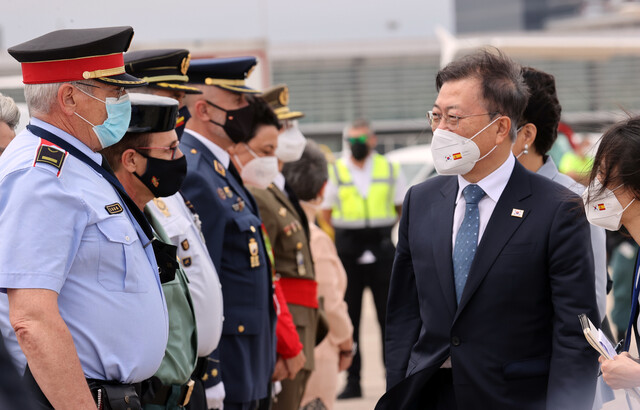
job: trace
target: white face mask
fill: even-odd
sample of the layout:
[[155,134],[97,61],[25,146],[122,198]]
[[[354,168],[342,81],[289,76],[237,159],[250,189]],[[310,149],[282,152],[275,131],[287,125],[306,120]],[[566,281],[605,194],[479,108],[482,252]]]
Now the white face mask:
[[635,201],[635,197],[624,209],[613,192],[622,186],[622,184],[613,190],[606,188],[605,187],[601,194],[595,194],[601,191],[602,186],[601,182],[596,178],[589,187],[582,193],[582,198],[585,205],[585,210],[588,221],[592,224],[611,231],[616,231],[620,229],[621,225],[621,220],[623,212]]
[[243,166],[236,155],[233,156],[241,169],[240,172],[241,177],[245,183],[261,189],[266,189],[273,181],[279,172],[278,167],[278,162],[276,156],[268,156],[260,157],[246,144],[248,151],[255,157]]
[[498,117],[468,139],[453,132],[439,128],[434,131],[431,146],[431,150],[434,162],[435,169],[439,175],[464,175],[471,171],[477,162],[483,159],[496,149],[497,145],[492,148],[488,153],[481,157],[479,148],[473,139],[498,120],[501,117]]
[[307,140],[298,128],[297,123],[295,123],[290,127],[278,135],[278,145],[275,154],[282,162],[293,162],[299,160],[303,153]]

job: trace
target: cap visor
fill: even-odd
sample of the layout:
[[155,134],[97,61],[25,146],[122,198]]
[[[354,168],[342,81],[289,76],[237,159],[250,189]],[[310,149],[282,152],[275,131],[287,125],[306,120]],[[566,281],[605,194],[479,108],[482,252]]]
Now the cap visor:
[[279,120],[288,120],[300,118],[304,117],[305,114],[301,112],[295,111],[291,112],[289,112],[281,114],[278,114],[277,116]]
[[169,90],[178,90],[183,91],[187,94],[202,94],[203,92],[197,88],[189,86],[182,84],[162,82],[160,83],[149,83],[150,87]]
[[260,94],[263,92],[244,86],[240,86],[220,85],[215,85],[218,87],[235,93],[252,94]]
[[95,78],[95,80],[102,82],[106,84],[128,88],[132,88],[146,85],[148,84],[144,81],[127,73],[123,73],[118,75],[106,77]]

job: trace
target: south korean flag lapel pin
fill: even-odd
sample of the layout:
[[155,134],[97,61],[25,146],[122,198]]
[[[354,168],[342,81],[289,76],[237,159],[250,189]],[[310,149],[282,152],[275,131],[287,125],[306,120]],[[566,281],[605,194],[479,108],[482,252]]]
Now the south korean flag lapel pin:
[[524,210],[520,209],[513,208],[512,211],[511,215],[512,217],[523,218],[524,214]]

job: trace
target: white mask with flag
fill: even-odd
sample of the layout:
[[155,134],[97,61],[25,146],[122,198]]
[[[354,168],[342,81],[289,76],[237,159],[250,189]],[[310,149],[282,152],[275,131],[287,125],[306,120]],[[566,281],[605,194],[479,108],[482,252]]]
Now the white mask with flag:
[[622,184],[613,190],[606,188],[602,189],[602,183],[596,178],[584,192],[582,196],[588,221],[592,224],[611,231],[616,231],[620,229],[621,225],[621,220],[623,212],[635,201],[635,197],[624,209],[613,192],[622,186]]
[[477,162],[483,159],[496,149],[497,145],[492,148],[486,155],[480,158],[480,149],[473,140],[477,136],[498,120],[501,117],[497,117],[486,126],[479,131],[470,138],[466,138],[450,131],[438,128],[433,133],[433,137],[431,145],[431,150],[435,168],[439,175],[464,175],[471,171]]

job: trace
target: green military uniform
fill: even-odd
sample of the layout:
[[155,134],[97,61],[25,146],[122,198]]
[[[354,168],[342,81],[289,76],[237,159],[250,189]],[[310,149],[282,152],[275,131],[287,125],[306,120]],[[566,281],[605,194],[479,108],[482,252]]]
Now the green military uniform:
[[[318,318],[318,312],[317,307],[317,293],[313,292],[313,297],[304,290],[315,289],[315,276],[305,218],[301,218],[289,198],[276,185],[272,184],[266,189],[249,188],[259,207],[261,217],[271,242],[274,254],[276,274],[280,276],[280,280],[287,303],[297,329],[306,359],[306,363],[295,379],[282,381],[283,389],[273,406],[274,410],[285,409],[298,409],[307,381],[314,366],[314,351]],[[307,300],[302,300],[303,295],[307,295]]]
[[[145,410],[158,410],[181,409],[184,402],[190,395],[190,377],[195,368],[197,357],[197,333],[193,305],[188,287],[188,280],[183,268],[179,265],[173,280],[162,284],[163,291],[168,308],[169,322],[169,335],[164,357],[159,368],[151,379],[157,379],[162,386],[154,385],[156,396],[152,401],[147,403],[143,394],[143,406]],[[145,214],[154,230],[156,238],[166,243],[171,243],[170,239],[152,212],[145,208]],[[159,399],[158,392],[162,395],[162,404],[154,404]]]

